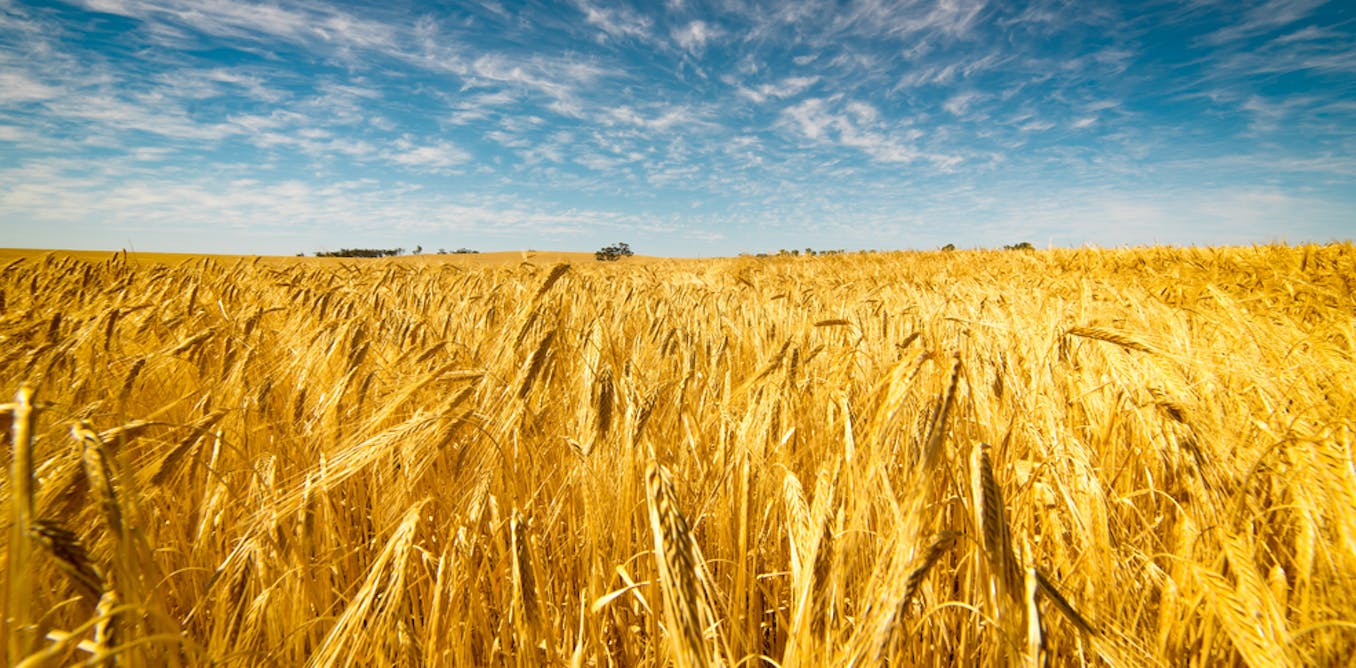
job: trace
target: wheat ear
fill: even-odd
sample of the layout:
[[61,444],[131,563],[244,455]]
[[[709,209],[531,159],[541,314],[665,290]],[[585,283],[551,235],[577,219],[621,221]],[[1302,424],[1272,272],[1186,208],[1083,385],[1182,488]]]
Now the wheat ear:
[[[987,443],[976,443],[971,454],[971,481],[975,530],[988,572],[989,587],[988,594],[999,626],[1011,641],[1004,646],[1016,650],[1027,630],[1026,610],[1023,599],[1024,581],[1022,573],[1012,549],[1011,537],[1001,492],[993,473]],[[1017,658],[1008,655],[1009,662]]]
[[693,538],[687,521],[679,508],[667,470],[652,461],[647,467],[646,477],[648,506],[656,560],[664,603],[664,614],[672,644],[675,663],[681,668],[710,666],[716,653],[705,638],[706,621],[712,617],[706,597],[700,569],[704,566],[699,550]]
[[1098,340],[1114,344],[1127,349],[1148,353],[1156,352],[1151,346],[1126,334],[1098,327],[1085,326],[1071,328],[1065,331],[1065,335]]
[[[916,594],[926,576],[935,565],[954,545],[957,539],[962,535],[958,532],[947,531],[937,535],[915,567],[910,572],[906,580],[905,590],[900,602],[901,610]],[[902,617],[902,612],[896,612],[898,616]]]
[[37,520],[30,525],[30,533],[35,542],[42,547],[56,560],[58,565],[74,582],[91,602],[97,601],[104,590],[104,582],[103,575],[93,563],[88,553],[76,535],[55,521]]
[[918,471],[930,471],[941,451],[941,446],[944,441],[946,422],[955,401],[962,365],[959,353],[955,353],[952,358],[947,388],[939,400],[938,406],[933,413],[933,419],[929,425]]
[[102,618],[95,628],[96,659],[110,652],[119,638],[120,616],[115,611],[123,601],[118,589],[135,584],[135,577],[131,568],[128,542],[126,538],[124,516],[113,478],[112,468],[104,443],[88,423],[82,421],[71,427],[71,434],[82,445],[82,460],[87,480],[96,500],[108,534],[113,540],[114,563],[96,607],[96,614]]
[[512,565],[512,582],[516,600],[521,606],[519,618],[515,620],[520,638],[530,641],[518,649],[525,653],[535,651],[536,645],[541,636],[542,627],[541,612],[533,566],[522,514],[515,508],[510,521],[510,554]]

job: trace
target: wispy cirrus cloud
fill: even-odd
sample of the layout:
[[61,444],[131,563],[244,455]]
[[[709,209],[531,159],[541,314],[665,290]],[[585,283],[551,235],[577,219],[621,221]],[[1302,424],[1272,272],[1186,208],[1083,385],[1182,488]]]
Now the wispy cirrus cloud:
[[[1205,44],[1218,45],[1261,35],[1293,24],[1307,18],[1317,9],[1326,4],[1327,0],[1266,0],[1262,2],[1252,2],[1242,13],[1242,20],[1233,22],[1206,35],[1201,38]],[[1236,12],[1241,8],[1234,6],[1230,10]]]
[[690,109],[682,107],[668,108],[655,115],[643,115],[629,106],[622,106],[611,109],[607,113],[608,118],[615,123],[634,126],[657,132],[664,132],[679,126],[688,126],[702,124],[706,122]]
[[650,38],[653,23],[651,19],[626,5],[608,6],[586,0],[575,0],[575,5],[584,16],[586,23],[595,27],[600,31],[597,38],[602,41],[610,39],[645,39]]
[[139,19],[150,25],[164,24],[218,38],[255,41],[281,40],[304,45],[326,44],[340,48],[391,50],[397,47],[397,30],[385,22],[359,17],[327,3],[290,3],[286,6],[277,4],[226,0],[84,0],[83,6],[90,11],[119,15]]
[[395,140],[393,149],[382,154],[383,158],[398,165],[436,170],[446,170],[469,162],[473,158],[470,153],[447,141],[438,141],[432,144],[420,145],[406,138]]
[[[593,231],[603,236],[638,224],[652,226],[634,215],[592,208],[563,212],[525,198],[496,195],[448,196],[421,193],[424,189],[407,185],[393,187],[369,180],[338,181],[320,185],[300,179],[264,180],[242,177],[221,181],[186,173],[172,179],[155,178],[126,164],[120,174],[105,169],[91,175],[69,163],[49,161],[29,167],[42,176],[42,184],[32,183],[13,171],[0,169],[0,208],[42,221],[62,220],[77,213],[106,222],[84,230],[98,243],[123,245],[118,228],[156,234],[202,233],[223,227],[281,239],[305,250],[324,248],[337,230],[346,238],[372,243],[393,230],[432,233],[477,232],[479,240],[506,239],[527,232],[544,235],[541,240]],[[250,239],[239,239],[216,248],[217,252],[251,252]],[[60,245],[59,236],[51,236],[49,243]]]
[[794,97],[808,90],[822,79],[819,75],[810,76],[792,76],[783,78],[775,82],[765,83],[750,87],[738,84],[736,79],[732,77],[727,78],[727,82],[734,83],[738,95],[757,103]]
[[18,71],[0,71],[0,90],[4,90],[4,96],[9,103],[13,104],[49,100],[59,96],[60,89],[43,83],[32,78],[26,73]]
[[242,132],[244,128],[228,122],[206,123],[195,121],[184,109],[166,105],[142,104],[103,93],[88,95],[67,95],[46,105],[46,109],[56,118],[86,123],[89,130],[111,134],[135,132],[158,136],[170,140],[186,140],[214,142]]
[[192,69],[186,68],[160,73],[151,78],[152,84],[170,98],[196,100],[202,100],[226,96],[244,96],[263,103],[273,104],[282,102],[290,96],[282,87],[269,84],[265,72],[221,67],[203,69]]
[[702,20],[693,20],[685,25],[674,28],[671,34],[674,41],[684,50],[695,55],[700,55],[705,49],[708,42],[723,37],[723,31]]
[[[166,231],[175,217],[197,233],[210,235],[212,214],[279,235],[312,240],[333,219],[335,235],[401,234],[476,235],[487,243],[541,226],[584,248],[630,226],[676,252],[715,252],[715,244],[841,245],[886,246],[880,239],[923,239],[939,223],[973,240],[1043,235],[1065,241],[1134,240],[1132,218],[1168,237],[1194,225],[1222,238],[1257,238],[1245,225],[1235,237],[1214,221],[1252,209],[1258,222],[1292,205],[1313,235],[1341,227],[1343,205],[1356,205],[1356,175],[1347,156],[1356,150],[1354,26],[1332,1],[1254,0],[1238,11],[1209,0],[1159,5],[1038,0],[1019,5],[967,0],[677,1],[649,5],[618,0],[576,0],[566,6],[483,2],[409,8],[307,0],[79,0],[71,4],[0,0],[0,223],[14,228],[33,220]],[[142,218],[117,213],[116,206],[159,212]]]
[[962,161],[959,157],[925,152],[916,146],[923,133],[916,128],[889,130],[882,121],[878,110],[867,103],[834,99],[812,98],[788,107],[782,111],[783,124],[793,132],[820,145],[840,146],[861,151],[875,161],[883,163],[912,163],[921,159],[950,169]]
[[832,12],[837,15],[833,26],[838,30],[898,38],[911,37],[919,34],[940,35],[950,38],[963,37],[971,33],[978,23],[978,19],[988,4],[987,0],[937,0],[933,2],[921,2],[902,4],[870,1],[851,3],[849,11],[842,13]]

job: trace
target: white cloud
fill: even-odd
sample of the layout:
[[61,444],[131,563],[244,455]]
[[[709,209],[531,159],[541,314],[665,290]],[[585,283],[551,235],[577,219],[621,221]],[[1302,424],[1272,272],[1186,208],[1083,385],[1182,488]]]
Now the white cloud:
[[482,93],[459,98],[451,104],[452,111],[447,120],[451,125],[465,125],[473,122],[490,118],[497,110],[512,104],[518,101],[518,96],[507,90],[501,90],[494,92]]
[[105,93],[86,96],[70,96],[48,103],[47,108],[54,116],[90,122],[94,131],[115,134],[129,130],[142,132],[171,139],[214,142],[243,131],[242,127],[229,123],[205,123],[194,121],[181,109],[170,106],[162,107],[151,107],[116,98]]
[[871,105],[863,102],[854,100],[849,102],[845,105],[845,109],[848,114],[858,125],[865,126],[870,126],[875,125],[881,122],[881,116],[878,110]]
[[988,4],[986,0],[934,0],[936,1],[901,5],[882,2],[862,2],[857,5],[858,10],[845,19],[866,32],[900,36],[910,36],[918,34],[942,34],[952,37],[964,36],[974,29],[979,15]]
[[1018,127],[1021,132],[1040,132],[1054,128],[1054,124],[1050,122],[1042,120],[1035,120],[1024,123]]
[[450,125],[457,126],[467,125],[474,122],[490,118],[491,112],[490,108],[476,107],[453,110],[446,120]]
[[550,100],[549,109],[564,116],[577,117],[582,114],[582,104],[579,98],[581,90],[595,85],[604,78],[617,77],[617,73],[590,63],[565,58],[561,59],[538,57],[523,59],[488,52],[475,59],[470,68],[471,82],[481,79],[500,85],[508,85],[543,95]]
[[1055,230],[1067,242],[1070,232],[1087,236],[1100,235],[1106,244],[1189,243],[1255,243],[1287,238],[1293,242],[1309,239],[1324,241],[1316,221],[1336,222],[1346,215],[1337,203],[1262,186],[1183,190],[1153,189],[1137,192],[1117,192],[1094,190],[1046,201],[1040,214],[1033,218],[1047,230]]
[[531,142],[525,138],[502,130],[495,130],[485,133],[484,137],[503,146],[513,148],[526,148],[531,146]]
[[971,92],[964,92],[952,96],[942,105],[946,111],[955,116],[964,116],[974,103],[986,97],[982,94]]
[[655,131],[667,131],[676,126],[697,124],[702,122],[694,113],[685,108],[671,108],[656,116],[644,116],[628,106],[622,106],[611,109],[607,115],[607,122],[612,122],[635,126]]
[[1356,52],[1347,46],[1349,41],[1337,37],[1323,40],[1284,41],[1280,38],[1255,47],[1233,51],[1223,50],[1209,62],[1210,67],[1206,76],[1207,80],[1234,80],[1246,86],[1251,78],[1264,75],[1299,73],[1346,75],[1356,74]]
[[605,156],[597,153],[587,152],[573,156],[572,161],[596,172],[608,172],[628,162],[627,160],[614,157]]
[[0,71],[0,106],[48,100],[61,95],[61,90],[34,80],[25,73],[18,71]]
[[672,35],[675,42],[686,51],[695,55],[700,55],[709,41],[720,38],[721,32],[710,24],[700,20],[695,20],[680,28],[675,28]]
[[960,163],[959,157],[925,152],[918,149],[916,143],[923,133],[917,130],[885,132],[875,107],[856,101],[838,105],[836,98],[825,99],[813,98],[786,108],[782,113],[782,123],[804,137],[818,143],[855,149],[865,153],[875,162],[908,164],[923,159],[948,169]]
[[351,158],[359,159],[375,154],[377,149],[369,142],[345,137],[330,137],[328,133],[322,130],[312,128],[291,132],[261,132],[250,137],[249,141],[260,148],[269,149],[280,147],[290,148],[308,156],[319,157],[345,156]]
[[783,112],[783,116],[793,121],[801,134],[810,139],[818,140],[826,138],[826,130],[835,122],[835,118],[826,112],[824,99],[810,99],[796,105],[786,108]]
[[821,77],[817,76],[797,76],[784,78],[775,83],[765,83],[751,89],[739,85],[736,90],[740,96],[760,104],[770,99],[783,99],[793,97],[802,93],[820,81]]
[[931,85],[949,85],[956,81],[972,77],[979,73],[993,69],[1002,64],[1004,57],[994,52],[980,57],[966,60],[933,62],[928,64],[921,64],[908,70],[898,78],[894,90],[902,90]]
[[[294,127],[308,120],[303,115],[293,112],[279,109],[267,114],[241,114],[229,116],[227,120],[228,124],[235,127],[248,134],[253,134],[271,131],[287,127]],[[317,129],[303,127],[296,132],[299,136],[306,137],[308,132],[319,132]],[[313,136],[308,138],[317,138]]]
[[480,0],[478,3],[479,5],[493,14],[503,19],[510,19],[512,17],[508,10],[501,3],[494,0]]
[[27,142],[32,139],[31,134],[21,127],[10,125],[0,125],[0,141],[13,142]]
[[1262,34],[1291,24],[1306,18],[1316,9],[1324,4],[1327,0],[1269,0],[1254,6],[1246,12],[1240,22],[1227,26],[1205,36],[1201,39],[1207,44],[1218,45]]
[[151,24],[185,28],[218,37],[256,41],[263,39],[279,39],[289,42],[308,45],[322,43],[341,49],[355,48],[397,52],[399,46],[396,29],[385,23],[359,18],[325,3],[297,3],[288,7],[272,4],[228,0],[85,0],[84,7],[93,11],[136,18]]
[[280,103],[288,97],[288,93],[267,84],[263,72],[222,67],[203,69],[177,69],[161,73],[153,78],[157,88],[172,97],[186,99],[208,99],[227,96],[238,97],[243,93],[247,98],[270,104]]
[[652,22],[649,18],[639,14],[629,7],[611,8],[598,6],[586,0],[576,0],[575,5],[585,16],[585,22],[601,30],[600,40],[632,38],[645,39],[650,37]]
[[1330,29],[1310,25],[1277,38],[1273,40],[1273,44],[1284,45],[1300,42],[1306,42],[1310,41],[1340,39],[1341,35],[1335,31]]
[[[369,180],[339,181],[318,185],[302,180],[269,181],[250,178],[210,178],[187,174],[148,173],[129,164],[106,165],[94,175],[78,175],[86,166],[66,161],[48,161],[0,171],[0,222],[23,233],[10,239],[17,245],[56,248],[119,248],[130,243],[140,250],[203,250],[206,242],[214,252],[279,252],[278,245],[295,250],[315,250],[342,243],[368,243],[367,239],[389,239],[393,231],[405,233],[472,232],[482,241],[496,240],[513,248],[529,238],[559,247],[562,242],[577,243],[580,234],[613,236],[617,230],[657,230],[652,217],[601,209],[564,209],[516,195],[469,192],[449,193]],[[60,220],[61,226],[19,224]],[[69,236],[75,229],[82,237],[73,241]]]
[[408,167],[443,170],[463,164],[471,160],[471,154],[449,142],[441,141],[426,145],[416,145],[406,138],[396,141],[396,150],[383,153],[382,157],[391,162]]

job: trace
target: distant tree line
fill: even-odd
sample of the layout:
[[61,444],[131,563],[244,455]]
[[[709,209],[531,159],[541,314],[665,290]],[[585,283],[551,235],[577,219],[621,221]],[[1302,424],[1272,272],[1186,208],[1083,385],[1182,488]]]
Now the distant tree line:
[[401,248],[394,249],[343,249],[336,251],[318,251],[314,253],[315,257],[361,258],[375,258],[396,256],[403,254],[405,249]]
[[[358,248],[350,249],[346,248],[335,251],[318,251],[314,253],[314,257],[361,258],[377,258],[398,256],[406,254],[406,248],[382,249],[374,249]],[[463,247],[452,251],[441,248],[436,252],[440,255],[451,254],[478,254],[478,250]],[[424,252],[421,245],[415,247],[411,253],[416,256]]]
[[[1024,241],[1013,244],[1005,244],[1003,247],[1004,250],[1013,251],[1032,251],[1036,250],[1035,246],[1030,242]],[[949,243],[939,249],[945,252],[956,251],[956,245]]]
[[[747,253],[741,253],[741,257],[751,257],[764,258],[776,256],[827,256],[844,254],[850,252],[842,249],[826,250],[816,250],[809,247],[802,250],[794,249],[782,249],[774,253],[769,252]],[[1002,245],[1002,249],[1010,251],[1033,251],[1037,249],[1031,242],[1023,241],[1018,243]],[[956,244],[948,243],[938,249],[944,252],[952,252],[957,250]],[[882,251],[866,249],[851,252],[858,253],[877,253]]]
[[[378,258],[402,255],[406,252],[403,247],[393,249],[342,249],[337,251],[315,252],[315,257],[362,258]],[[595,252],[595,258],[599,261],[615,261],[634,254],[628,243],[622,243],[606,246]],[[822,250],[807,248],[803,249],[781,249],[775,254],[782,256],[822,256],[843,254],[848,252],[842,249]],[[1036,249],[1032,243],[1023,241],[1018,243],[1003,245],[1004,250],[1032,251]],[[467,248],[459,248],[452,251],[441,248],[437,251],[439,255],[454,254],[478,254],[478,250]],[[956,250],[956,245],[949,243],[939,249],[948,252]],[[772,253],[757,253],[754,257],[770,257]],[[412,253],[417,254],[422,253],[422,246],[418,246]],[[857,251],[861,252],[878,252],[876,251]]]
[[[819,256],[840,255],[849,252],[845,249],[817,250],[808,247],[803,250],[797,249],[781,249],[775,253],[778,256],[799,256],[803,255],[812,257]],[[752,257],[764,258],[773,256],[774,254],[765,252],[754,253]],[[875,251],[868,251],[865,250],[856,252],[866,253]],[[745,253],[740,256],[749,256]]]

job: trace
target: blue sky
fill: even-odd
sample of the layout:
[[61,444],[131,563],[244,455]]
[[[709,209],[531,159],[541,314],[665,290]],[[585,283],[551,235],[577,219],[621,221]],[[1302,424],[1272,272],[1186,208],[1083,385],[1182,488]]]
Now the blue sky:
[[65,3],[0,2],[0,246],[281,254],[352,247],[592,250],[620,240],[649,255],[706,256],[791,248],[878,249],[993,246],[1027,240],[1039,245],[1215,244],[1351,239],[1356,228],[1356,3],[1313,0],[1004,3],[966,0],[787,2],[669,0],[632,5],[596,0],[564,2],[233,2],[225,0],[81,0]]

